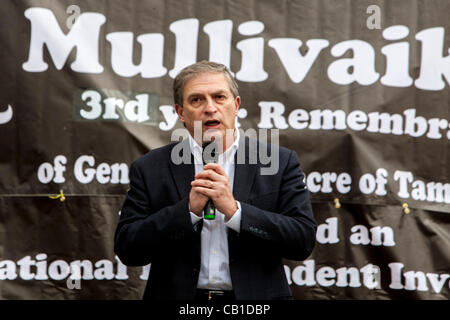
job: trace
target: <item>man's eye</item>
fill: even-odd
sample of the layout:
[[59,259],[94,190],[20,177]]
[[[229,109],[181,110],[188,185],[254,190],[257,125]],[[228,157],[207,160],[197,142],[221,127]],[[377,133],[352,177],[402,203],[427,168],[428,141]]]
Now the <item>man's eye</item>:
[[218,95],[215,97],[219,100],[221,100],[225,99],[225,95]]

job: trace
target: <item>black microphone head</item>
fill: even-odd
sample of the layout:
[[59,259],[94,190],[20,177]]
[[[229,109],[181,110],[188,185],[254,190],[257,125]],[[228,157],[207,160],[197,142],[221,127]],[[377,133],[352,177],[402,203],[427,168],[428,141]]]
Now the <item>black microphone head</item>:
[[214,140],[212,141],[207,141],[203,144],[202,148],[203,148],[202,154],[203,162],[204,164],[211,163],[216,163],[218,160],[218,156],[219,154],[218,149],[218,145]]

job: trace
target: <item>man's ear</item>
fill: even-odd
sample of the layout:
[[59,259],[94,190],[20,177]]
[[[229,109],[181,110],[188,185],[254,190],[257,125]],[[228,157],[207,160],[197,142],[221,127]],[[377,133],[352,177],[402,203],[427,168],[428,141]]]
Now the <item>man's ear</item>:
[[180,120],[180,121],[184,123],[185,121],[183,115],[183,107],[177,104],[175,104],[175,110]]
[[235,113],[237,116],[238,110],[241,104],[241,100],[240,96],[238,96],[234,99],[235,107]]

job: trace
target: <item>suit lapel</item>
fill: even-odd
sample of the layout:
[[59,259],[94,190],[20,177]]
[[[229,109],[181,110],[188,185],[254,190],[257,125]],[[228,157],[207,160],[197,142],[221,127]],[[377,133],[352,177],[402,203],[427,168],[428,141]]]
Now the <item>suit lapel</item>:
[[[180,155],[184,160],[190,159],[189,163],[176,164],[172,161],[172,157],[169,161],[173,180],[174,180],[180,199],[188,198],[191,188],[191,183],[194,179],[195,174],[195,170],[194,159],[190,147],[188,138],[184,140],[174,146],[174,148],[177,148],[177,151],[181,149]],[[198,270],[200,269],[201,256],[201,233],[203,225],[203,219],[202,219],[191,227],[194,229],[192,229],[195,234],[195,242],[194,240],[195,251],[197,254],[196,258],[196,262]],[[188,153],[189,157],[186,156],[185,152]]]
[[[236,153],[235,158],[235,171],[233,189],[233,194],[236,200],[246,202],[249,197],[251,189],[253,185],[256,174],[257,164],[250,164],[250,160],[249,154],[257,155],[257,151],[256,144],[250,143],[248,137],[242,136],[239,143],[239,147]],[[245,157],[240,153],[244,151]],[[245,158],[244,164],[243,161],[241,161]]]
[[175,146],[176,148],[181,149],[181,157],[186,158],[183,152],[189,152],[190,163],[186,163],[176,164],[170,159],[170,165],[172,176],[175,182],[178,192],[180,199],[182,199],[189,196],[190,191],[191,187],[191,181],[194,180],[195,173],[194,160],[192,154],[190,150],[189,143],[188,139],[185,139]]
[[[235,156],[235,170],[233,188],[233,195],[236,200],[244,203],[248,201],[253,184],[255,179],[258,166],[256,163],[250,163],[250,154],[257,155],[257,149],[256,144],[251,143],[248,137],[241,135],[238,149]],[[228,243],[230,263],[230,270],[232,270],[232,265],[235,261],[237,249],[232,245],[239,236],[239,233],[231,229],[228,229]]]

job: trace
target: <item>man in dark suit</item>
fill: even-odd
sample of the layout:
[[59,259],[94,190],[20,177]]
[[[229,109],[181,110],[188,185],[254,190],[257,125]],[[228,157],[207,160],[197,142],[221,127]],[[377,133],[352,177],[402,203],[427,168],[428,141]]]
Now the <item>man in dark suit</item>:
[[[188,139],[153,150],[133,162],[130,168],[130,185],[115,234],[115,251],[123,263],[130,266],[139,266],[151,263],[151,269],[143,299],[232,300],[267,299],[290,299],[291,295],[281,259],[303,260],[311,254],[315,241],[316,223],[314,219],[303,173],[300,168],[296,153],[288,149],[267,144],[241,136],[235,126],[237,113],[241,102],[235,80],[224,65],[203,61],[184,68],[174,80],[174,97],[177,114],[189,133]],[[202,164],[203,142],[214,139],[218,144],[219,157],[218,163]],[[279,169],[269,174],[264,174],[267,164],[251,160],[262,153],[269,154]],[[216,219],[210,220],[203,219],[203,209],[210,198],[216,209]],[[180,162],[181,158],[189,161]]]

